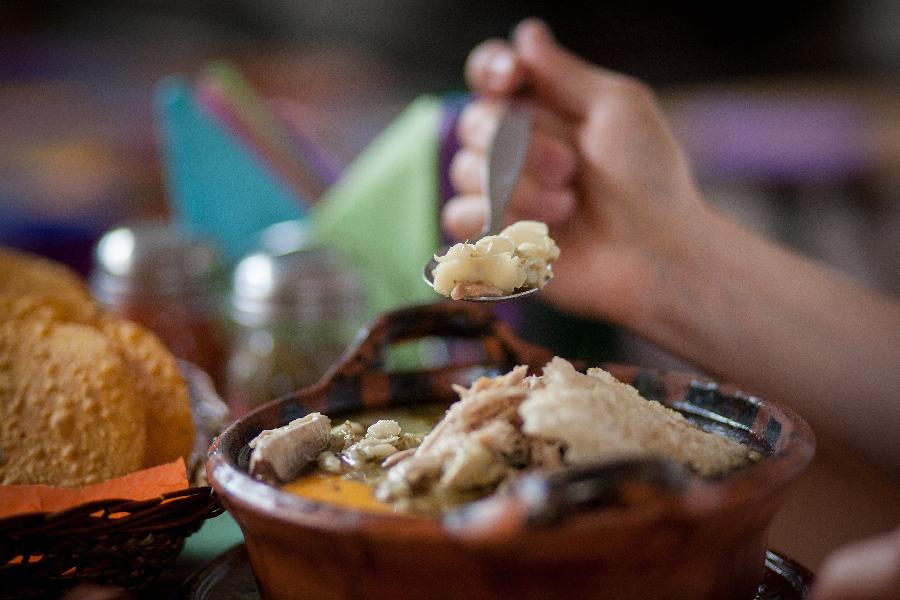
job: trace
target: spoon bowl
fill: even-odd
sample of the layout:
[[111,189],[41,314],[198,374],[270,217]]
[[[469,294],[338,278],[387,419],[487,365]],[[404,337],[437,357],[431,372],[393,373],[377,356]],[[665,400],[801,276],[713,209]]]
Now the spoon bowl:
[[[503,221],[503,216],[526,159],[533,116],[533,107],[530,101],[517,97],[507,103],[494,134],[489,152],[484,187],[487,202],[485,218],[480,237],[501,232]],[[497,302],[518,298],[538,291],[540,287],[522,287],[507,295],[467,297],[461,299],[473,302]],[[433,272],[438,262],[433,258],[425,264],[423,275],[425,281],[434,289]],[[437,255],[446,254],[448,247],[438,249]]]
[[[460,298],[463,300],[471,302],[482,303],[496,302],[516,299],[539,291],[539,287],[523,287],[515,290],[509,294],[497,296],[477,296]],[[430,287],[434,288],[433,270],[437,267],[438,263],[433,256],[426,264],[423,270],[423,279]],[[436,254],[441,255],[446,254],[450,247],[443,247],[438,250]]]

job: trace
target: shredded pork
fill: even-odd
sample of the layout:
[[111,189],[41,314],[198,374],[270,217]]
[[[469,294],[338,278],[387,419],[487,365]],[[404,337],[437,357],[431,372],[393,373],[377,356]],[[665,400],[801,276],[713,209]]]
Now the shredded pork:
[[468,389],[457,387],[460,398],[415,451],[393,461],[376,494],[384,500],[396,500],[424,494],[445,494],[496,487],[511,480],[524,469],[552,469],[624,458],[645,457],[669,458],[685,465],[704,477],[720,474],[747,463],[753,454],[749,448],[725,438],[700,430],[675,411],[641,397],[636,389],[619,381],[603,369],[592,369],[586,374],[578,373],[570,363],[557,357],[545,366],[542,377],[526,377],[526,368],[521,366],[500,377],[479,379]]

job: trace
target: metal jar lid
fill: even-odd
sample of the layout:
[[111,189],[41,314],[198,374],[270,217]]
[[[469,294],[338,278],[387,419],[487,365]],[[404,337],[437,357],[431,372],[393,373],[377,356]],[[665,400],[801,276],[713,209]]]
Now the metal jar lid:
[[346,318],[357,319],[363,309],[363,289],[359,278],[333,250],[312,244],[300,224],[278,224],[268,229],[261,238],[260,249],[244,257],[234,269],[230,301],[232,319],[241,324],[252,327],[270,324],[295,324],[332,321]]
[[170,224],[157,220],[126,225],[111,230],[102,236],[95,249],[93,270],[90,279],[92,292],[99,301],[112,304],[124,296],[139,297],[162,297],[184,295],[210,295],[215,293],[215,285],[222,270],[219,252],[212,243],[192,237]]

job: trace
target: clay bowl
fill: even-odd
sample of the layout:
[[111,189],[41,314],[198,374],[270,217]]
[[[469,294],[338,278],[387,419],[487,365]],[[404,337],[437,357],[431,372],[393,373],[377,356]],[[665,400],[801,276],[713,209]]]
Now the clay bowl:
[[[400,310],[377,319],[319,384],[269,403],[229,427],[211,447],[207,470],[209,480],[242,529],[251,565],[264,598],[506,598],[751,599],[764,572],[768,525],[790,483],[802,472],[814,453],[814,438],[808,426],[792,411],[777,403],[744,395],[730,385],[720,385],[685,374],[661,372],[626,366],[606,365],[617,377],[634,385],[646,396],[677,409],[703,428],[746,442],[763,454],[761,461],[715,480],[700,480],[664,461],[635,461],[575,470],[550,477],[536,475],[525,479],[513,494],[476,503],[444,517],[369,514],[305,500],[254,479],[247,474],[248,442],[264,429],[276,427],[315,409],[331,415],[374,408],[454,401],[451,382],[467,384],[479,375],[505,372],[515,364],[528,364],[537,373],[550,357],[547,351],[518,340],[508,329],[477,307],[457,303]],[[479,341],[484,351],[475,362],[449,364],[433,370],[386,372],[380,368],[384,347],[426,335]]]

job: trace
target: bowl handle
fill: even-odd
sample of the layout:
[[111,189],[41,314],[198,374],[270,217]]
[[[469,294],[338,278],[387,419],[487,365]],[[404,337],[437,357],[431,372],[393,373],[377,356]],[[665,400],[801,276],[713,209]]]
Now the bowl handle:
[[677,503],[690,481],[690,476],[682,466],[672,461],[652,458],[622,459],[606,463],[573,467],[550,473],[536,473],[522,477],[508,494],[491,497],[481,502],[477,502],[445,517],[445,524],[450,531],[460,538],[472,541],[492,541],[516,535],[524,528],[543,527],[584,511],[604,507]]
[[618,504],[628,504],[647,495],[666,495],[684,489],[688,481],[688,474],[682,466],[670,460],[650,458],[637,458],[571,468],[545,474],[536,474],[522,479],[516,487],[515,493],[527,503],[527,524],[537,526],[555,523],[566,515],[597,507]]
[[440,303],[407,307],[385,313],[360,331],[356,341],[344,355],[335,370],[335,375],[348,375],[380,368],[380,358],[384,349],[394,343],[432,337],[480,339],[489,361],[498,363],[523,364],[539,369],[553,356],[550,351],[522,340],[488,309],[468,303],[456,302],[442,302]]
[[[517,365],[526,365],[536,374],[554,356],[549,350],[522,340],[488,309],[466,302],[442,302],[398,309],[383,314],[361,330],[355,341],[332,368],[327,371],[317,385],[297,393],[299,398],[315,409],[331,410],[359,405],[371,408],[420,402],[427,397],[436,403],[447,403],[457,399],[451,384],[470,385],[478,376],[504,373]],[[385,350],[395,343],[422,339],[429,337],[479,340],[482,350],[481,356],[454,356],[451,361],[432,368],[391,372],[384,370],[383,360]]]

